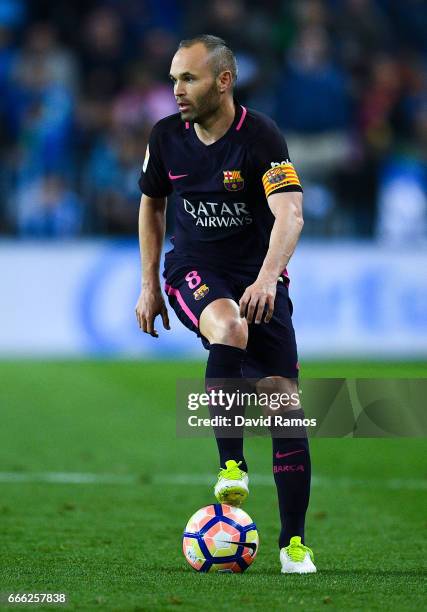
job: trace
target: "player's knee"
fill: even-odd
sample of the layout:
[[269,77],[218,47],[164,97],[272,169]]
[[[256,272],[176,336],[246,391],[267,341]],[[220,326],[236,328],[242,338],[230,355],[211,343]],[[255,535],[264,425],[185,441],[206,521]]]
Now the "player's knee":
[[238,317],[231,317],[218,322],[213,333],[213,338],[212,342],[235,346],[242,349],[246,348],[248,337],[248,329],[246,320]]

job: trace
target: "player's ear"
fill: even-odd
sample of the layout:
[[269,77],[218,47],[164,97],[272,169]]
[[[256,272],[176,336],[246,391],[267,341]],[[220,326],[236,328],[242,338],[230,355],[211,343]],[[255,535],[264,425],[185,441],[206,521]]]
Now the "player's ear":
[[230,89],[232,85],[232,76],[230,71],[228,70],[227,70],[220,73],[217,80],[218,80],[218,84],[220,93],[224,93]]

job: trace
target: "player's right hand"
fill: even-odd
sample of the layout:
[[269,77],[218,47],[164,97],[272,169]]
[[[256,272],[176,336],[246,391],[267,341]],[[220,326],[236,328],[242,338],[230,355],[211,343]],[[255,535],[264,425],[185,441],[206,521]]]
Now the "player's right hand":
[[158,337],[158,332],[154,327],[155,320],[158,315],[160,315],[162,319],[164,328],[169,331],[170,326],[167,309],[162,295],[160,287],[145,286],[144,284],[138,299],[135,310],[136,316],[140,329],[144,332],[149,334],[153,337]]

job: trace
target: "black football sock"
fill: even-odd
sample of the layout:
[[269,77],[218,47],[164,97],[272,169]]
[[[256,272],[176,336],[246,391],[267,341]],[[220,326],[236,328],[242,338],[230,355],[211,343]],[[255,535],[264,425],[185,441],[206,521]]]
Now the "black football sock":
[[[242,366],[246,355],[246,351],[237,347],[220,344],[211,344],[206,369],[206,392],[213,388],[217,391],[221,390],[230,393],[240,388],[241,393],[243,389]],[[243,433],[244,427],[235,427],[231,428],[214,428],[215,435],[219,453],[221,467],[225,468],[225,462],[232,459],[238,462],[242,462],[239,468],[247,472],[247,465],[243,455]],[[220,407],[210,404],[209,409],[211,418],[217,415],[223,415],[230,417],[236,415],[244,415],[245,408],[236,404],[227,411]]]
[[[309,502],[311,475],[311,466],[308,439],[304,427],[298,429],[295,434],[302,437],[287,438],[280,437],[280,434],[285,435],[282,427],[271,428],[273,453],[273,471],[278,497],[281,525],[281,530],[279,540],[279,548],[289,545],[290,537],[299,536],[304,544],[304,535],[305,517]],[[293,418],[304,419],[304,413],[302,409],[289,411],[285,418]]]

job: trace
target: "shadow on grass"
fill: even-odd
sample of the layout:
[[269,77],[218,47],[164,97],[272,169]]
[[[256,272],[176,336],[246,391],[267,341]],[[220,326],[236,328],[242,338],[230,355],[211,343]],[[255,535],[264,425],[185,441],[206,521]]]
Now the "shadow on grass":
[[427,577],[427,571],[421,570],[406,570],[402,571],[396,570],[374,570],[370,569],[364,570],[357,569],[351,570],[346,570],[324,569],[319,571],[320,574],[332,576],[349,576],[372,577],[370,576],[379,577],[396,577],[400,578],[413,577]]
[[[407,570],[403,571],[393,570],[376,570],[368,569],[364,570],[360,569],[350,569],[346,570],[340,569],[318,569],[317,574],[310,574],[314,577],[343,577],[384,578],[390,577],[401,578],[427,577],[427,571],[421,570]],[[266,570],[258,570],[254,568],[249,570],[248,574],[255,575],[278,575],[278,570],[274,568]],[[289,573],[286,578],[293,577]],[[295,576],[300,579],[300,574]]]
[[[332,577],[347,577],[352,578],[356,577],[363,578],[404,578],[427,577],[427,571],[421,570],[407,570],[403,571],[393,570],[379,570],[375,571],[371,569],[350,569],[346,570],[340,569],[319,569],[317,574],[306,575],[304,578],[312,576],[313,578]],[[158,575],[188,575],[193,577],[198,576],[211,576],[218,575],[218,572],[204,573],[196,572],[190,568],[182,567],[160,569],[156,567],[144,568],[143,571],[148,572],[152,571]],[[282,575],[277,568],[265,569],[258,569],[253,567],[248,569],[243,575],[246,576],[273,576],[280,577]],[[237,574],[219,573],[222,579],[226,576],[242,576],[242,574]],[[295,575],[296,579],[301,579],[301,575]],[[287,575],[286,579],[292,578],[292,575]]]

